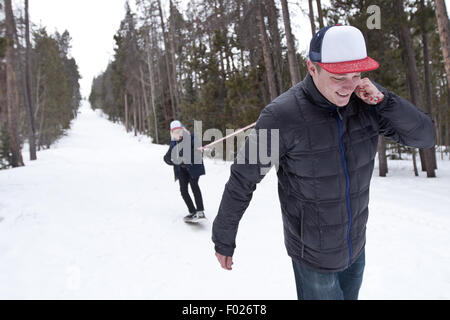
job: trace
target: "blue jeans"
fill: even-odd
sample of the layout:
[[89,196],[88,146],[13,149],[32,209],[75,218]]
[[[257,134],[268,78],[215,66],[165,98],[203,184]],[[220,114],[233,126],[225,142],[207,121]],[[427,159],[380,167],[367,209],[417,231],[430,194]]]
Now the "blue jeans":
[[363,277],[363,273],[365,265],[365,253],[364,249],[360,256],[350,267],[340,272],[332,272],[328,273],[315,271],[301,264],[293,259],[293,265],[296,283],[298,299],[301,300],[357,300]]

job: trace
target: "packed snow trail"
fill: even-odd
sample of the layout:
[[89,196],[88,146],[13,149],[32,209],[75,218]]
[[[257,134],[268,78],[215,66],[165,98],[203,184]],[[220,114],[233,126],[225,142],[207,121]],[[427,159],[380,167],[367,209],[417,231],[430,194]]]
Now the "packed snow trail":
[[[233,272],[222,270],[216,260],[211,240],[211,228],[229,172],[230,163],[205,159],[206,175],[199,178],[208,220],[199,225],[182,222],[186,209],[173,178],[173,170],[161,160],[168,147],[152,144],[149,138],[126,133],[123,126],[110,122],[85,104],[68,134],[49,150],[38,152],[38,161],[27,161],[25,167],[0,171],[0,299],[297,299],[291,262],[284,247],[275,171],[271,171],[259,185],[239,227]],[[438,179],[426,179],[422,172],[419,178],[412,177],[410,161],[389,161],[389,178],[373,177],[367,239],[365,276],[360,295],[360,299],[450,299],[450,197],[450,162],[438,161]]]

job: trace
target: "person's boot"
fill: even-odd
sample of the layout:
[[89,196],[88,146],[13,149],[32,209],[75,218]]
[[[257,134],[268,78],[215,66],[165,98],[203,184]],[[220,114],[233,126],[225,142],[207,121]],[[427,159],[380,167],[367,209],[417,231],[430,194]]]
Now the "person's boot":
[[195,211],[194,213],[190,213],[186,216],[184,217],[184,221],[187,222],[193,222],[194,216],[196,215]]
[[197,211],[194,215],[192,221],[195,222],[200,221],[198,220],[206,219],[204,212],[205,211]]

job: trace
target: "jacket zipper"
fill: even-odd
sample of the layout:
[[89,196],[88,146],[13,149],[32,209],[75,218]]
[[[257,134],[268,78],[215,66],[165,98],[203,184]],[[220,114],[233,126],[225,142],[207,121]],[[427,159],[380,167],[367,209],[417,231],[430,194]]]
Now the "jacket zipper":
[[350,180],[346,161],[344,149],[342,139],[343,134],[342,117],[337,107],[334,107],[336,112],[335,114],[335,118],[337,122],[339,131],[339,144],[341,155],[342,162],[345,175],[346,179],[346,202],[348,217],[347,243],[348,243],[349,251],[348,268],[351,264],[352,252],[352,246],[350,233],[352,224],[352,218],[350,198]]

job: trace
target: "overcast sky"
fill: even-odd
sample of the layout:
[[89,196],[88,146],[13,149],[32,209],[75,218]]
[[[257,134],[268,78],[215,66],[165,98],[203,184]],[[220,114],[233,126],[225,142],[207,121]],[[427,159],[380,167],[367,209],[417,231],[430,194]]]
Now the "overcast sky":
[[[30,19],[35,24],[45,26],[48,32],[53,33],[56,29],[61,33],[67,29],[72,37],[72,54],[78,65],[82,78],[80,83],[83,97],[88,97],[93,77],[105,70],[108,61],[112,59],[114,43],[113,37],[118,29],[125,14],[125,0],[30,0]],[[298,50],[302,51],[307,50],[311,36],[311,31],[308,17],[306,16],[308,1],[291,0],[289,2],[293,32],[298,42]],[[23,4],[23,0],[13,0],[17,7]],[[329,0],[323,0],[322,5],[329,5]],[[445,0],[448,8],[450,0]],[[135,1],[130,0],[132,8]],[[164,6],[168,0],[162,0]],[[302,11],[297,3],[301,3]],[[190,0],[183,0],[184,4]]]
[[124,16],[125,11],[124,6],[125,0],[30,0],[30,20],[35,24],[45,26],[48,32],[53,33],[56,29],[61,33],[67,29],[72,37],[72,48],[71,52],[77,63],[82,76],[81,83],[81,90],[84,97],[89,95],[91,83],[94,76],[95,76],[105,69],[109,60],[113,54],[113,47],[114,43],[113,36],[117,31]]

